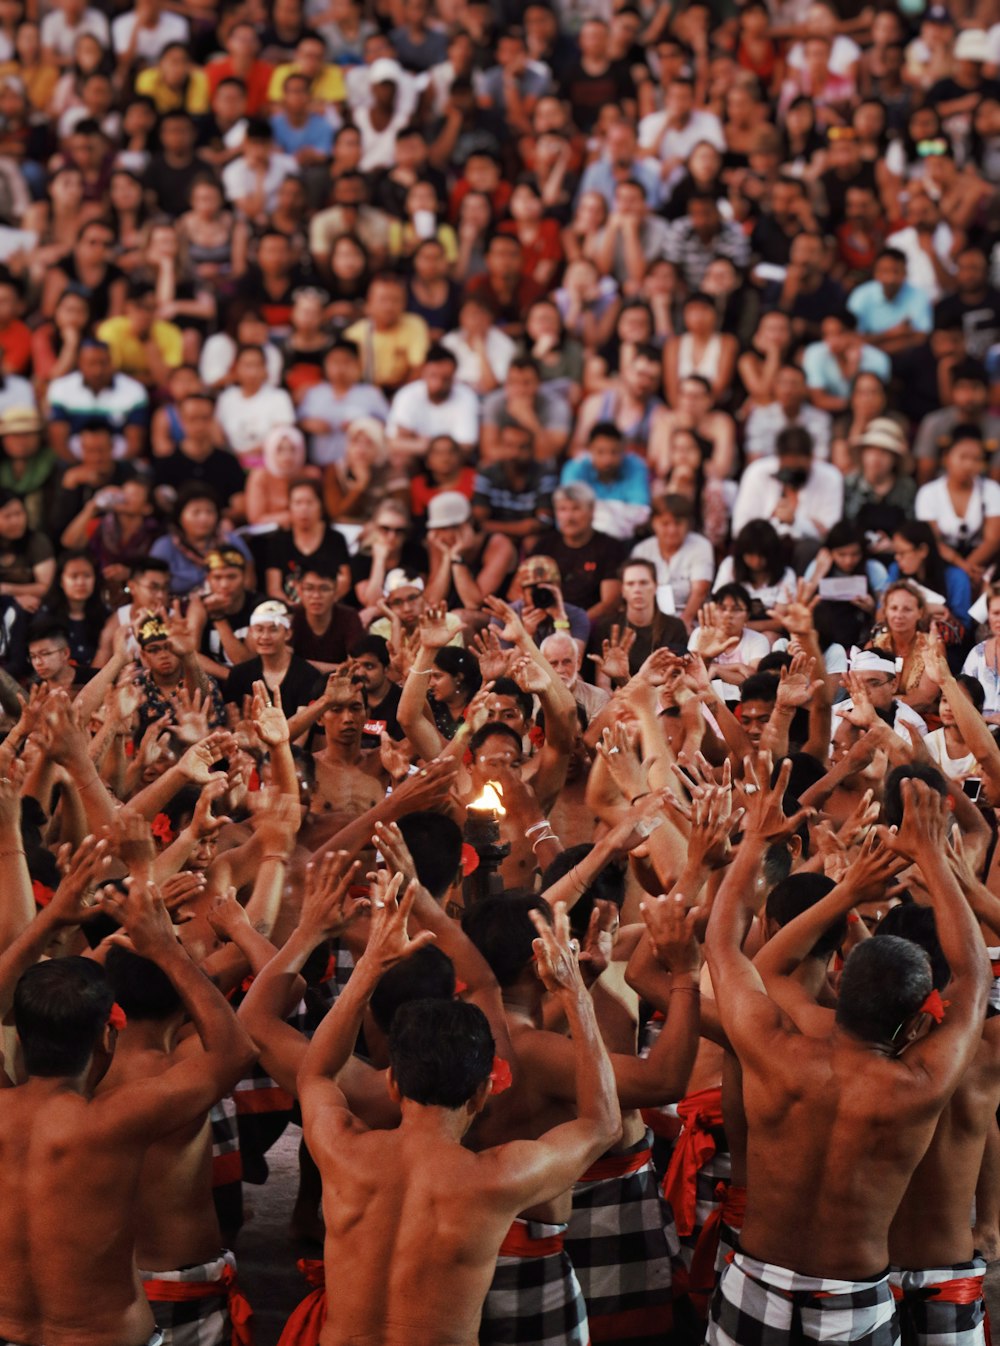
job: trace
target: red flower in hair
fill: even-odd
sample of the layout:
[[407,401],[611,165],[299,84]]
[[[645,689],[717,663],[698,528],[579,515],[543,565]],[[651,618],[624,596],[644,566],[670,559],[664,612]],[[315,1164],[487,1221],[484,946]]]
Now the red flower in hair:
[[528,737],[530,742],[536,749],[540,749],[545,743],[545,731],[539,726],[533,723],[529,730]]
[[494,1095],[504,1092],[512,1085],[512,1073],[508,1062],[499,1056],[495,1055],[491,1072],[489,1077]]
[[109,1015],[108,1026],[119,1032],[123,1030],[127,1024],[127,1017],[120,1005],[116,1002],[112,1007]]
[[257,767],[253,767],[250,773],[247,786],[248,792],[253,793],[260,791],[261,787],[261,779]]
[[476,849],[467,842],[463,842],[461,853],[461,865],[463,877],[468,877],[478,869],[480,862],[480,858]]
[[918,1013],[927,1013],[938,1025],[944,1020],[946,1008],[950,1005],[950,1001],[943,1001],[938,991],[933,988],[919,1008]]
[[170,844],[175,838],[169,817],[163,812],[159,812],[154,819],[151,828],[152,834],[165,846]]
[[44,884],[39,880],[32,880],[32,892],[36,905],[43,908],[48,905],[53,896],[54,889]]

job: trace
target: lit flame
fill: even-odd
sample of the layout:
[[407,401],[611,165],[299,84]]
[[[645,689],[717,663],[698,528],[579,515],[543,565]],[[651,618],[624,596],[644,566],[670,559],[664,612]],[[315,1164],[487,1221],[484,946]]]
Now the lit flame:
[[502,803],[502,786],[497,782],[489,781],[484,786],[479,796],[467,806],[471,809],[481,811],[494,811],[500,816],[505,816],[506,811]]

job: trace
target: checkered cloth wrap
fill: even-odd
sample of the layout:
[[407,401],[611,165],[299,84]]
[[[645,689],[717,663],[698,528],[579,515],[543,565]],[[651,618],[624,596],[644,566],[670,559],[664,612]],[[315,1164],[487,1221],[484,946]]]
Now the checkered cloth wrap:
[[564,1248],[565,1225],[518,1219],[500,1249],[492,1283],[484,1304],[479,1336],[480,1346],[590,1346],[586,1304],[571,1261]]
[[[165,1346],[165,1339],[164,1335],[160,1329],[156,1328],[144,1346]],[[5,1338],[0,1338],[0,1346],[23,1346],[23,1343],[17,1343]]]
[[983,1279],[986,1269],[986,1260],[976,1256],[972,1261],[948,1267],[915,1271],[892,1269],[889,1277],[891,1290],[896,1300],[903,1346],[986,1346],[988,1339],[985,1301],[983,1295]]
[[249,1324],[251,1312],[248,1304],[235,1288],[236,1260],[232,1252],[224,1251],[220,1257],[208,1263],[175,1271],[139,1271],[157,1326],[162,1333],[163,1346],[249,1346],[251,1339]]
[[[659,1346],[672,1324],[672,1259],[679,1251],[670,1207],[663,1199],[649,1153],[652,1137],[648,1130],[643,1138],[620,1154],[604,1156],[575,1184],[566,1247],[580,1282],[587,1305],[592,1342],[632,1342],[655,1341]],[[616,1168],[619,1176],[595,1176]]]
[[217,1187],[240,1181],[242,1177],[242,1164],[239,1147],[239,1137],[236,1113],[236,1104],[231,1096],[225,1096],[211,1108],[209,1113],[212,1141],[212,1163],[213,1185]]
[[791,1270],[738,1253],[724,1271],[712,1303],[707,1336],[708,1346],[787,1346],[805,1342],[861,1343],[865,1346],[899,1346],[899,1327],[887,1273],[871,1280],[853,1281],[803,1276]]
[[995,1010],[1000,1011],[1000,947],[987,947],[987,953],[990,959],[993,975],[993,979],[988,996],[988,1004]]

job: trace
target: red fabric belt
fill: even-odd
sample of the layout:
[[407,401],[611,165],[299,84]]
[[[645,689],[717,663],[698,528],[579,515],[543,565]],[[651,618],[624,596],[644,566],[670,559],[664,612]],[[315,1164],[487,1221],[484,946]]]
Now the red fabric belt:
[[680,1133],[681,1125],[680,1119],[659,1109],[641,1109],[640,1114],[644,1122],[650,1129],[656,1137],[673,1142]]
[[742,1228],[746,1204],[746,1187],[718,1183],[715,1194],[721,1202],[712,1211],[701,1228],[693,1254],[687,1286],[687,1290],[699,1311],[707,1318],[708,1297],[713,1293],[716,1281],[715,1265],[720,1243],[721,1227],[724,1223],[737,1230]]
[[211,1298],[226,1298],[233,1330],[232,1335],[233,1346],[252,1346],[252,1334],[250,1328],[252,1309],[248,1301],[238,1288],[234,1271],[226,1264],[218,1281],[183,1281],[152,1279],[143,1281],[143,1287],[149,1302],[170,1303],[189,1302]]
[[923,1300],[933,1300],[937,1302],[958,1305],[973,1304],[983,1297],[983,1274],[978,1276],[959,1278],[936,1285],[930,1285],[914,1289],[908,1293],[893,1283],[890,1287],[894,1298],[900,1301],[910,1297]]
[[241,1152],[236,1149],[217,1155],[213,1155],[212,1162],[212,1183],[214,1187],[224,1186],[241,1180],[243,1175]]
[[676,1143],[663,1184],[663,1194],[671,1204],[678,1233],[682,1238],[690,1236],[696,1227],[697,1175],[716,1152],[716,1141],[711,1129],[722,1125],[721,1086],[691,1094],[678,1103],[677,1110],[684,1127]]
[[642,1169],[651,1159],[651,1150],[646,1148],[634,1154],[610,1154],[599,1159],[579,1178],[580,1182],[591,1182],[626,1176]]
[[289,1317],[280,1337],[278,1346],[318,1346],[320,1336],[327,1317],[327,1308],[325,1288],[325,1267],[322,1261],[310,1259],[299,1259],[297,1266],[309,1285],[316,1287],[299,1304]]
[[514,1220],[499,1249],[499,1256],[530,1258],[540,1258],[554,1255],[564,1251],[564,1237],[563,1233],[537,1238],[530,1235],[525,1221]]

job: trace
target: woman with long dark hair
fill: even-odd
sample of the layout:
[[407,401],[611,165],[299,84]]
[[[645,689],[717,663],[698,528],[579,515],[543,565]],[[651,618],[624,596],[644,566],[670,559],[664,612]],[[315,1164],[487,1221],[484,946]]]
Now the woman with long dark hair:
[[97,667],[97,654],[103,629],[110,613],[100,597],[98,572],[93,558],[86,551],[67,551],[60,556],[52,585],[43,601],[43,611],[61,623],[67,631],[72,659],[79,665]]
[[791,601],[795,594],[796,584],[794,571],[786,564],[784,543],[768,520],[756,519],[747,523],[733,542],[730,556],[723,559],[715,578],[713,592],[734,582],[744,588],[752,600],[749,628],[774,635],[783,630],[780,622],[768,616],[768,610]]
[[888,581],[906,580],[928,592],[924,597],[929,615],[937,624],[943,637],[951,644],[960,644],[970,624],[969,609],[971,598],[971,587],[968,575],[961,568],[946,563],[940,553],[934,531],[928,522],[909,519],[897,527],[892,538],[894,560],[888,571]]

